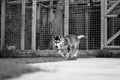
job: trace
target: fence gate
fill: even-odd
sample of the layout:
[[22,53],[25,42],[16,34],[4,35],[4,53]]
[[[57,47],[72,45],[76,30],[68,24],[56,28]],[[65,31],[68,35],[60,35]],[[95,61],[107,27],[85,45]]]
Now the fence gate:
[[101,46],[102,50],[104,48],[118,48],[119,50],[120,46],[120,0],[101,0]]

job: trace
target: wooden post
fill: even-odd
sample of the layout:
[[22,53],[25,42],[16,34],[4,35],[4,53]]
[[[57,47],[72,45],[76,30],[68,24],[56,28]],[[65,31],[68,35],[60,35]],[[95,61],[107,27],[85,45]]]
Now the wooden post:
[[[53,8],[50,8],[50,22],[52,22],[54,18]],[[53,6],[53,0],[50,1],[50,6]]]
[[104,35],[105,39],[105,44],[104,44],[106,47],[107,43],[107,0],[104,0],[104,25],[105,35],[104,33],[105,37]]
[[41,7],[42,6],[38,5],[36,15],[37,13],[36,19],[39,20],[40,20],[41,15],[39,14],[41,14],[40,11]]
[[1,5],[1,49],[2,51],[4,46],[5,40],[5,8],[6,4],[5,6],[6,0],[2,0]]
[[101,49],[103,49],[107,42],[107,19],[106,14],[107,16],[107,0],[101,0]]
[[89,32],[89,15],[87,10],[85,13],[85,23],[86,31],[85,29],[86,33],[86,37],[87,35],[86,42],[86,48],[88,51],[88,38],[89,34],[88,36]]
[[36,5],[37,1],[36,0],[32,0],[32,50],[36,50],[36,8],[37,6]]
[[64,13],[65,11],[64,16],[65,14],[64,19],[64,36],[68,35],[69,33],[69,0],[65,0],[65,9]]
[[104,32],[105,34],[104,29],[104,6],[105,8],[104,0],[101,0],[101,49],[105,48],[104,47],[104,39],[105,41],[104,36]]
[[25,41],[25,0],[22,0],[22,19],[21,32],[21,50],[24,50],[24,47],[25,43],[24,45]]

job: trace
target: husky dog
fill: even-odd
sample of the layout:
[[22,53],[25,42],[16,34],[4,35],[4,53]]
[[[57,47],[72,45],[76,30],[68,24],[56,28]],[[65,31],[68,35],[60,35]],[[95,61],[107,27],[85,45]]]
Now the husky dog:
[[[60,36],[62,35],[56,36],[54,37],[53,42],[53,43],[55,47],[58,51],[59,54],[63,57],[68,58],[73,57],[77,57],[77,55],[79,48],[79,43],[81,38],[86,37],[83,35],[78,36],[71,34],[70,34],[66,36]],[[67,50],[67,53],[64,53],[65,50]]]

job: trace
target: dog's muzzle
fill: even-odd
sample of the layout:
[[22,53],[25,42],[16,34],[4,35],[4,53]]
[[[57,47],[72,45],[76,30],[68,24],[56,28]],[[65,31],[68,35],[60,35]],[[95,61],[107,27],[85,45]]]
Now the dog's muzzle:
[[55,46],[55,48],[58,48],[58,46]]

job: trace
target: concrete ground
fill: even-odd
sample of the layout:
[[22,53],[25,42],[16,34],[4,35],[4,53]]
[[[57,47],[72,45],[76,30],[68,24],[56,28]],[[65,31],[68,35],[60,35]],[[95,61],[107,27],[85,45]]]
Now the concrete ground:
[[118,58],[80,58],[82,59],[74,60],[67,61],[55,62],[41,63],[27,64],[30,66],[37,67],[44,70],[46,71],[41,71],[33,73],[27,74],[25,74],[21,76],[16,78],[10,79],[8,80],[120,80],[120,59]]

